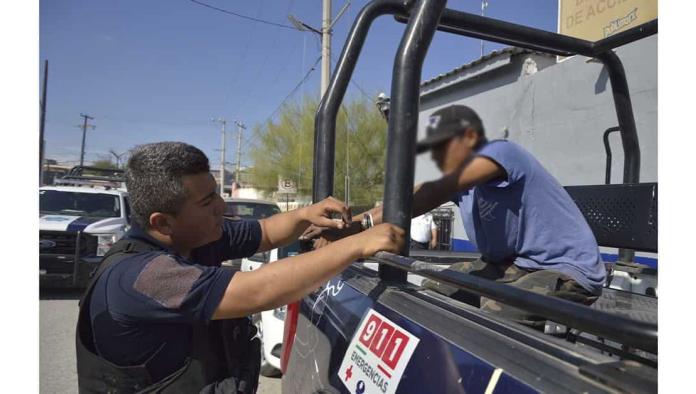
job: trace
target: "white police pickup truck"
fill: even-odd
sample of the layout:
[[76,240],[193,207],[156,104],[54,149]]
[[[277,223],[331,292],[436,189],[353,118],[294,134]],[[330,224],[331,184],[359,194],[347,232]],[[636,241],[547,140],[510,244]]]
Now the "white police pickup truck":
[[84,287],[87,283],[91,273],[98,265],[102,257],[109,249],[127,230],[130,224],[130,211],[127,192],[123,187],[122,170],[106,170],[87,167],[75,167],[64,177],[56,181],[57,185],[40,187],[39,243],[40,265],[39,263],[40,286],[54,288],[63,287]]

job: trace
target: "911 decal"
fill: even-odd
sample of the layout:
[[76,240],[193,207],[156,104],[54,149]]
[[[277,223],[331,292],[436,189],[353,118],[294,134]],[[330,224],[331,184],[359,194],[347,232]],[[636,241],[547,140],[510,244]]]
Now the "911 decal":
[[418,343],[419,339],[374,310],[370,309],[360,324],[349,345],[339,370],[339,378],[351,393],[361,394],[380,393],[386,394],[395,392],[402,375]]

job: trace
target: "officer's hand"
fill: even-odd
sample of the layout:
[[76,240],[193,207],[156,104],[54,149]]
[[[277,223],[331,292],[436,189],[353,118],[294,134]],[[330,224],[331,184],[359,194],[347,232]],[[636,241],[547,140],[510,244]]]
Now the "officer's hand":
[[318,238],[313,241],[313,247],[315,250],[326,246],[330,244],[334,240],[331,240],[323,236],[319,238]]
[[354,223],[349,227],[345,227],[341,229],[335,228],[330,228],[312,225],[308,227],[305,231],[299,238],[301,240],[314,240],[314,248],[317,249],[327,245],[332,242],[345,237],[356,234],[362,230],[361,225]]
[[328,233],[328,228],[312,225],[310,225],[303,233],[299,238],[301,240],[311,240],[323,235],[324,233]]
[[[346,227],[350,227],[351,219],[351,215],[350,208],[342,202],[332,197],[328,197],[320,202],[307,207],[303,208],[303,219],[310,222],[314,226],[332,229],[342,229]],[[299,239],[309,239],[313,237],[307,237],[303,234]],[[340,216],[340,219],[332,219],[333,215]]]
[[356,235],[352,239],[361,244],[362,248],[362,257],[365,258],[371,256],[380,251],[384,251],[394,253],[398,253],[404,244],[405,231],[399,227],[395,225],[387,223],[383,223],[371,228]]

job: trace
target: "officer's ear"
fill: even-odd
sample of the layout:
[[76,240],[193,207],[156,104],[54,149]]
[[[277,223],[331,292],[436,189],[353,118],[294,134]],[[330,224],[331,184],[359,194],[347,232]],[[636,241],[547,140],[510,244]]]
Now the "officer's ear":
[[473,149],[478,144],[480,137],[477,131],[470,127],[465,130],[465,131],[462,136],[463,140],[465,144],[468,148]]
[[158,232],[164,235],[169,236],[173,235],[173,217],[168,214],[159,212],[155,212],[151,214],[149,219],[150,229]]

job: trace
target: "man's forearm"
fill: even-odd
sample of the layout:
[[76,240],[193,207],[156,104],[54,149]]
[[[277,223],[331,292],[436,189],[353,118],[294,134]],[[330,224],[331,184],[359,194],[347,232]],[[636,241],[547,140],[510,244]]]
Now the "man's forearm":
[[343,239],[321,249],[291,257],[273,263],[267,264],[256,270],[249,272],[237,272],[229,284],[225,295],[213,318],[215,319],[245,316],[261,311],[272,309],[296,300],[308,294],[344,269],[362,255],[362,249],[350,239]]
[[306,218],[306,208],[299,209],[274,215],[264,219],[258,220],[262,228],[262,232],[263,236],[259,251],[265,251],[288,245],[299,237],[309,225],[310,223]]
[[[492,179],[501,178],[506,176],[505,171],[495,162],[485,157],[475,157],[474,159],[462,164],[460,167],[437,180],[427,182],[414,186],[414,193],[412,211],[412,217],[417,217],[438,207],[451,199],[459,190],[466,190],[474,186],[488,181]],[[371,214],[375,225],[383,222],[383,209],[381,206],[372,209],[366,212]],[[359,214],[352,219],[355,221],[360,222],[365,214]]]
[[431,238],[430,245],[431,249],[435,249],[437,246],[438,242],[438,238],[437,231],[433,230],[431,234]]
[[[446,202],[450,196],[456,192],[456,184],[453,179],[443,179],[435,181],[427,182],[414,186],[414,192],[412,212],[412,217],[417,217],[436,208]],[[361,223],[364,215],[369,213],[372,217],[373,223],[376,225],[383,222],[383,206],[380,206],[353,217],[353,222]]]

